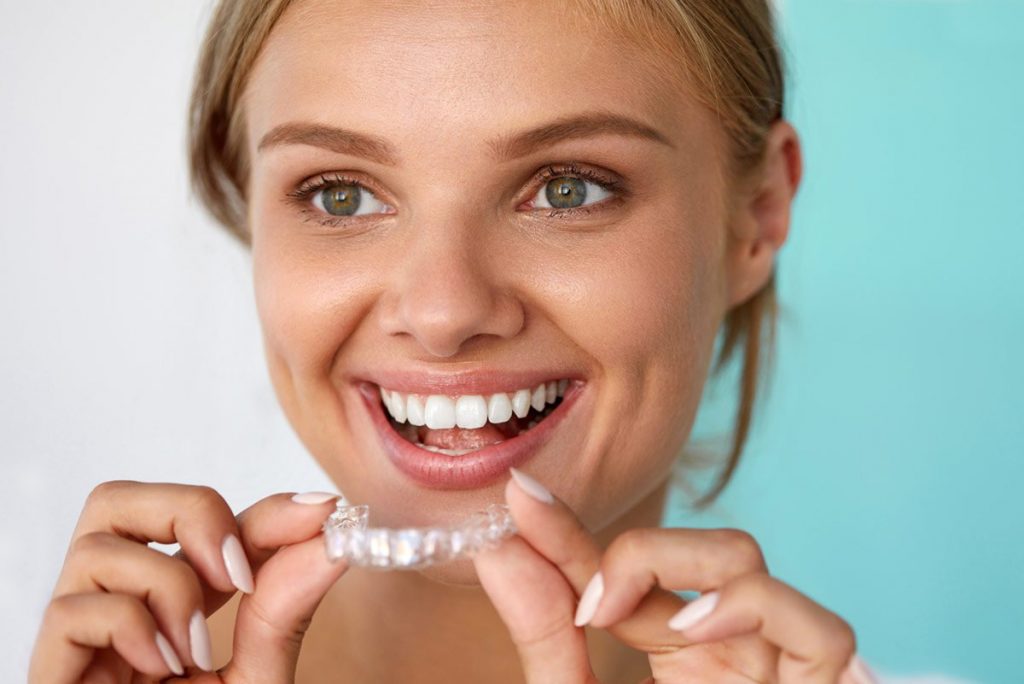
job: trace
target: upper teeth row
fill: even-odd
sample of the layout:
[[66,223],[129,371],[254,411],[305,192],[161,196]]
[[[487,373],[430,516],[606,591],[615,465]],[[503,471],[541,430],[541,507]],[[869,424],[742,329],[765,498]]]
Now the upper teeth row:
[[457,427],[467,429],[480,428],[488,422],[501,423],[508,421],[513,413],[520,418],[526,417],[531,406],[541,412],[547,404],[554,403],[558,397],[562,397],[568,384],[568,379],[538,384],[534,389],[521,389],[511,393],[498,393],[490,395],[464,395],[460,396],[404,394],[380,388],[380,395],[390,415],[399,423],[407,422],[416,426],[424,425],[432,429],[444,429]]

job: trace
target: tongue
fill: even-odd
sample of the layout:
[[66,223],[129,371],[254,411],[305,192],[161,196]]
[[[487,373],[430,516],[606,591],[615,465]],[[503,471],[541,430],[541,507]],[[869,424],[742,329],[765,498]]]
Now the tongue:
[[424,426],[418,428],[418,437],[421,444],[450,449],[478,449],[512,438],[520,432],[519,420],[515,415],[510,420],[504,423],[497,425],[488,422],[483,427],[475,429],[463,429],[459,428],[443,429],[431,429]]

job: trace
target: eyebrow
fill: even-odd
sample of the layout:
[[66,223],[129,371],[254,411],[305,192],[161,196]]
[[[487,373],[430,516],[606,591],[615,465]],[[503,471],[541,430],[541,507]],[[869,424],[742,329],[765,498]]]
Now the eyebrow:
[[[533,128],[507,135],[501,135],[486,142],[496,161],[510,161],[530,154],[544,147],[569,139],[578,139],[610,134],[650,140],[675,149],[673,142],[658,130],[634,118],[607,111],[594,111],[563,117]],[[386,139],[347,129],[309,122],[291,122],[277,126],[263,136],[257,148],[259,152],[282,145],[311,145],[339,153],[363,157],[383,165],[394,166],[401,160],[397,151]]]

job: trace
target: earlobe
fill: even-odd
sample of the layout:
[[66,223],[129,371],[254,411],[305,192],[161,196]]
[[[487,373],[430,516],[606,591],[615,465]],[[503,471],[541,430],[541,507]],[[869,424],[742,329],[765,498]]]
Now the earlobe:
[[730,309],[743,303],[765,286],[773,272],[778,248],[767,240],[753,239],[736,243],[732,260],[727,304]]
[[764,161],[758,172],[754,188],[737,209],[729,241],[727,259],[728,287],[727,306],[732,308],[744,302],[765,286],[773,274],[776,256],[788,236],[791,217],[791,206],[802,176],[802,163],[799,139],[794,128],[783,119],[774,124],[767,137]]

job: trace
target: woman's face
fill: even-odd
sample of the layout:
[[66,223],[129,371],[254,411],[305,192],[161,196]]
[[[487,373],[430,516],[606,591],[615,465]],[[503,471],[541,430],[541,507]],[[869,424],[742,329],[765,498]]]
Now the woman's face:
[[[501,498],[509,459],[562,497],[593,530],[609,524],[664,481],[692,426],[718,327],[725,311],[726,189],[723,183],[724,135],[715,120],[683,87],[665,87],[673,66],[596,24],[573,25],[558,2],[412,3],[309,1],[293,3],[272,31],[247,85],[244,101],[251,168],[249,209],[256,297],[272,380],[285,412],[300,438],[350,500],[372,505],[371,525],[419,525],[457,520]],[[435,427],[395,432],[381,406],[379,385],[409,398],[477,396],[501,419],[508,409],[490,396],[569,379],[564,404],[535,428],[542,437],[491,427],[460,431],[444,430],[449,405],[438,399],[426,410]],[[459,457],[427,451],[412,441],[452,448],[492,443],[502,437],[505,443]],[[476,467],[452,480],[447,465],[464,458],[482,460]],[[396,466],[413,448],[423,455],[414,474]],[[478,417],[480,400],[467,399],[456,419]],[[326,178],[327,188],[300,193]]]

